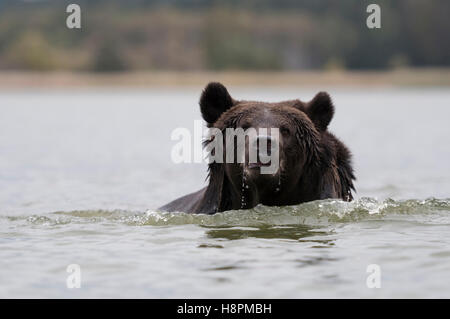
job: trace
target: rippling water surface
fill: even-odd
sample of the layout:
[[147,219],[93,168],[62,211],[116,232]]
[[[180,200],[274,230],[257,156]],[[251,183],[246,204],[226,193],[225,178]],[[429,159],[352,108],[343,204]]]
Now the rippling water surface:
[[[0,92],[0,297],[180,297],[217,298],[250,297],[285,298],[312,297],[450,297],[450,125],[450,91],[443,89],[419,89],[359,91],[330,89],[338,112],[330,127],[353,151],[357,179],[356,201],[350,203],[334,200],[317,201],[289,207],[257,207],[250,210],[231,211],[210,216],[158,212],[156,208],[173,198],[202,187],[206,176],[205,164],[173,164],[170,159],[171,146],[170,133],[176,127],[193,128],[193,121],[200,118],[197,103],[199,89],[195,90],[113,91],[108,90],[64,92],[38,91]],[[292,98],[310,99],[315,92],[311,90],[241,88],[230,91],[237,97],[273,101]],[[69,264],[78,264],[81,269],[81,289],[68,289],[66,283]],[[381,288],[368,289],[366,282],[368,277],[367,266],[377,264],[381,271]]]

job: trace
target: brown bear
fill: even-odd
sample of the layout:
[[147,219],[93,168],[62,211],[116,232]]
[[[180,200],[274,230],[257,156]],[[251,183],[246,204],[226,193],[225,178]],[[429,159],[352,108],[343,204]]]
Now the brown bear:
[[[352,195],[354,175],[351,162],[351,155],[347,147],[337,138],[326,130],[334,114],[334,108],[330,96],[324,92],[320,92],[310,101],[290,100],[276,103],[236,100],[231,97],[225,87],[219,83],[209,83],[202,93],[199,103],[202,115],[208,126],[224,131],[228,128],[241,128],[245,130],[251,127],[257,130],[264,128],[277,128],[279,132],[278,146],[279,150],[279,170],[274,174],[262,174],[260,170],[264,164],[260,161],[251,165],[246,159],[243,163],[233,162],[213,162],[209,164],[208,186],[194,193],[188,194],[165,205],[159,210],[210,214],[235,209],[248,209],[260,204],[271,206],[293,205],[309,201],[331,198],[338,198],[348,202],[353,199]],[[234,157],[235,149],[225,149],[223,153],[232,152]],[[208,140],[205,145],[212,141]]]

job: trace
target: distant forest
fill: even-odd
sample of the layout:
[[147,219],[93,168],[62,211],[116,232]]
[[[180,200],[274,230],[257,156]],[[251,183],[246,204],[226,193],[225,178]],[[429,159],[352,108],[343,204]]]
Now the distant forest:
[[[0,0],[0,70],[40,70],[113,71],[136,70],[285,70],[318,69],[384,69],[404,67],[433,67],[450,65],[450,0],[306,0],[228,0],[140,0],[38,1]],[[77,2],[81,7],[82,30],[68,29],[66,25],[66,5]],[[371,2],[381,6],[381,29],[368,29],[366,25],[367,15],[366,8]]]

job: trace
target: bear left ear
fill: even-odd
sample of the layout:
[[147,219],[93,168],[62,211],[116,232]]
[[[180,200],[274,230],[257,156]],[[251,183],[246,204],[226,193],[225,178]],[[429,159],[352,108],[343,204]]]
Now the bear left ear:
[[199,102],[202,115],[204,120],[208,123],[208,127],[212,126],[217,120],[220,116],[223,113],[233,106],[234,101],[229,94],[226,88],[221,83],[215,82],[210,82],[203,91]]
[[317,128],[321,131],[325,131],[331,120],[334,114],[334,107],[330,97],[328,93],[324,92],[319,92],[311,101],[307,103],[306,108],[306,113]]

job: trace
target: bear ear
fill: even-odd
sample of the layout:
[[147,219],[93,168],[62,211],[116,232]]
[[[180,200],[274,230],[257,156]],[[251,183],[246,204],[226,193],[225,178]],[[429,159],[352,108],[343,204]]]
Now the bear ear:
[[330,97],[328,93],[324,92],[319,92],[311,101],[307,103],[306,108],[306,113],[317,128],[321,131],[325,131],[331,120],[334,114],[334,107]]
[[233,106],[234,101],[229,94],[226,88],[221,83],[215,82],[210,82],[203,91],[199,102],[201,111],[203,118],[208,124],[210,126],[215,123],[222,113],[223,113]]

